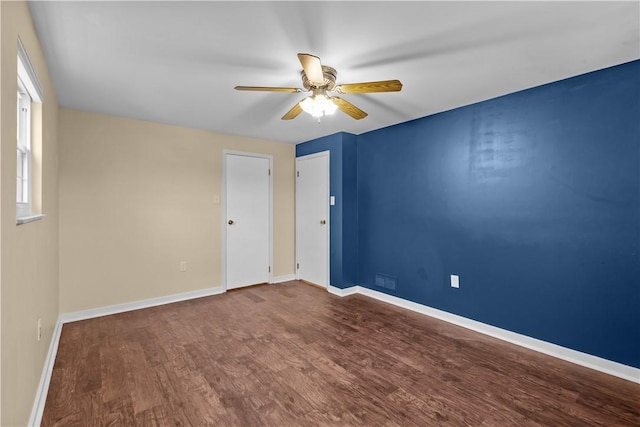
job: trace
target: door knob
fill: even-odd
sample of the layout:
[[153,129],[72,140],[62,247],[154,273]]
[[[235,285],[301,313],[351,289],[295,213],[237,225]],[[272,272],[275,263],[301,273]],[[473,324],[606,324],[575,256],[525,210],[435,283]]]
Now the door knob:
[[321,226],[322,225],[325,225],[326,223],[326,219],[325,221],[324,219],[320,221]]
[[233,225],[234,223],[234,221],[233,220],[229,220],[228,223],[229,225]]

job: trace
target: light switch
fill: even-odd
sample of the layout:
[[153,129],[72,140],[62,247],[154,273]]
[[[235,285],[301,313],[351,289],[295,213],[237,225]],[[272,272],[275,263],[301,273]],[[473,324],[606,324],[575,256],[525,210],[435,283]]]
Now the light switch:
[[335,196],[330,196],[330,204],[331,206],[335,205]]

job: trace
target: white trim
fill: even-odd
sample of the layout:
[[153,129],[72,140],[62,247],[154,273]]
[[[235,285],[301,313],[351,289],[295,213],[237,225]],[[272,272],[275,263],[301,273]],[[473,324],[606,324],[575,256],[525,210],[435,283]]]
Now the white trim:
[[294,274],[291,274],[287,275],[275,276],[270,283],[274,284],[281,283],[294,280],[296,279],[296,275]]
[[221,216],[222,220],[222,266],[221,270],[222,276],[222,286],[225,291],[227,290],[226,258],[227,248],[227,162],[227,155],[232,155],[262,158],[269,160],[269,204],[268,208],[269,216],[269,262],[270,270],[268,273],[268,283],[273,283],[274,278],[273,274],[274,270],[273,253],[274,242],[273,223],[274,216],[273,209],[273,198],[274,194],[273,187],[273,181],[275,172],[273,165],[273,156],[269,154],[246,152],[225,149],[223,152],[223,171],[222,194]]
[[332,294],[342,297],[351,295],[355,294],[359,292],[358,290],[359,286],[354,286],[347,288],[342,289],[342,288],[335,287],[331,285],[329,285],[327,290]]
[[[295,172],[297,177],[298,169],[298,162],[302,160],[309,160],[314,158],[323,157],[327,157],[326,175],[327,173],[327,193],[325,197],[327,205],[327,225],[326,230],[327,249],[326,258],[327,268],[326,275],[327,279],[326,284],[318,284],[325,287],[329,291],[330,283],[330,271],[331,257],[330,259],[331,247],[330,233],[331,227],[331,207],[330,203],[331,187],[331,171],[330,167],[331,161],[330,150],[327,150],[302,156],[300,156],[295,158]],[[298,241],[299,236],[298,225],[300,222],[297,217],[298,207],[297,205],[298,201],[297,190],[298,192],[298,181],[296,177],[295,182],[295,196],[296,212],[295,225],[296,223],[295,236],[296,249],[295,258],[296,263],[295,276],[297,280],[305,280],[299,276],[299,272],[297,266],[299,262],[299,258],[298,249],[300,245]]]
[[26,75],[28,77],[28,81],[22,81],[27,86],[26,88],[34,102],[42,103],[44,100],[44,91],[25,49],[19,37],[18,38],[17,55],[19,60],[18,63],[18,74]]
[[20,225],[40,220],[44,218],[46,216],[43,214],[35,214],[33,215],[18,217],[16,220],[16,225]]
[[50,344],[41,376],[28,424],[28,426],[40,426],[45,405],[50,382],[53,369],[57,353],[62,327],[62,322],[59,318],[55,325]]
[[359,294],[441,320],[535,351],[627,380],[636,383],[640,383],[640,369],[602,358],[513,332],[437,309],[390,295],[360,286],[356,286],[345,289],[331,287],[327,290],[333,294],[340,296]]
[[226,291],[221,287],[214,287],[205,289],[170,295],[142,300],[85,310],[61,314],[60,317],[62,323],[67,323],[120,313],[183,301],[203,297],[221,294]]

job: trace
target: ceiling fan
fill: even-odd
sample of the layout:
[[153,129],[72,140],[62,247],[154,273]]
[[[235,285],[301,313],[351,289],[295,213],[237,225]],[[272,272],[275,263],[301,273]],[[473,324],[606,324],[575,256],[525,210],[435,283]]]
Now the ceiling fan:
[[349,102],[337,96],[329,95],[329,91],[341,94],[387,92],[393,92],[402,90],[402,83],[398,80],[390,80],[336,85],[337,72],[334,68],[321,64],[319,57],[299,52],[298,57],[303,68],[301,73],[304,90],[300,88],[280,87],[236,86],[235,90],[250,91],[263,91],[296,93],[305,91],[313,93],[298,103],[281,118],[285,120],[295,119],[303,110],[314,117],[319,118],[327,114],[331,114],[339,109],[356,120],[366,117],[367,113]]

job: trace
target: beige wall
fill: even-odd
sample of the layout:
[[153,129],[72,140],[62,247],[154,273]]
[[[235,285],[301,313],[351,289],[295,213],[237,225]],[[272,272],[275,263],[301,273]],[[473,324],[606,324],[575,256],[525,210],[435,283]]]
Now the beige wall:
[[[58,315],[58,183],[57,156],[58,104],[26,3],[0,1],[0,100],[0,237],[0,326],[1,330],[0,363],[0,424],[4,426],[27,425],[52,334]],[[16,226],[16,142],[17,40],[19,35],[44,89],[44,102],[42,110],[42,149],[39,155],[42,169],[41,186],[36,186],[42,201],[36,203],[47,217],[38,221]],[[43,339],[37,340],[37,318],[43,321]]]
[[[60,109],[60,311],[64,313],[220,286],[222,282],[221,263],[222,204],[215,204],[214,195],[222,196],[222,165],[224,149],[271,154],[274,162],[274,276],[294,274],[294,169],[295,147],[291,145],[65,109]],[[188,262],[188,272],[179,273],[179,262]]]
[[[294,274],[294,168],[295,146],[63,109],[59,110],[56,97],[26,3],[0,1],[0,347],[0,426],[26,425],[29,417],[58,314],[219,286],[221,282],[221,204],[215,204],[214,196],[222,194],[222,153],[224,149],[271,154],[274,160],[274,276]],[[42,220],[17,226],[15,213],[16,139],[16,80],[18,35],[20,37],[44,89],[45,100],[42,110],[42,148],[34,150],[42,169],[34,188],[37,198],[34,205],[46,215]],[[43,339],[37,340],[37,320],[42,319]],[[188,261],[188,271],[180,274],[178,267],[181,260]]]

